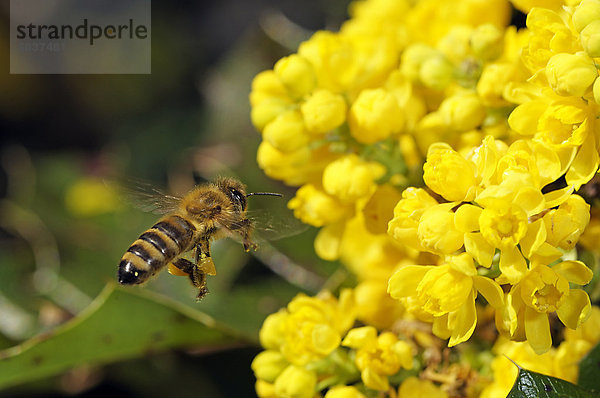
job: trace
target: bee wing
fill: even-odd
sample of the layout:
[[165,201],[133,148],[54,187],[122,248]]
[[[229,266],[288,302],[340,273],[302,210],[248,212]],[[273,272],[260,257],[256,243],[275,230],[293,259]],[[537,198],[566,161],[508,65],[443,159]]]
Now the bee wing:
[[248,212],[247,215],[253,226],[253,233],[257,238],[272,241],[289,237],[299,234],[308,229],[308,225],[295,218],[292,212],[288,210],[287,212],[280,211],[274,212],[273,209],[256,209]]
[[142,181],[134,180],[129,181],[125,184],[120,184],[125,202],[145,212],[150,212],[156,214],[164,214],[172,212],[177,208],[182,198],[176,196],[167,194],[150,183]]

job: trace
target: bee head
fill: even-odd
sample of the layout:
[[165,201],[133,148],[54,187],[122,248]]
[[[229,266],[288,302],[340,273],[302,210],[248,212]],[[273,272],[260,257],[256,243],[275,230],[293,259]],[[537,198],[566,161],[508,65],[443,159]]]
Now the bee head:
[[217,187],[225,194],[234,206],[238,207],[241,211],[245,211],[247,207],[247,202],[246,197],[245,186],[239,181],[235,179],[231,178],[221,178],[216,181]]

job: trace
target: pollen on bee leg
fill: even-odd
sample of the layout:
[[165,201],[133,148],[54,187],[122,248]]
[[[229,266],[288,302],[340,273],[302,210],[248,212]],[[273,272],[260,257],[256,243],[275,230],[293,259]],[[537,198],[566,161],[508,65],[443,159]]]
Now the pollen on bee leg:
[[211,257],[206,257],[199,260],[198,265],[198,269],[205,274],[210,275],[216,275],[216,269],[213,261]]
[[173,263],[169,263],[168,266],[168,272],[173,275],[178,276],[188,276],[189,274],[176,267]]

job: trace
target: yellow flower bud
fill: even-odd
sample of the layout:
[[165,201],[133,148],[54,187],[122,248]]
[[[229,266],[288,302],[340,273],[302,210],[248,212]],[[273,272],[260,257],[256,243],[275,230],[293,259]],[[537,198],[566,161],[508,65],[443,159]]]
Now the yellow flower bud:
[[275,392],[275,388],[273,383],[269,383],[263,380],[258,379],[255,385],[255,389],[258,397],[261,398],[276,398]]
[[316,76],[313,67],[307,59],[297,54],[293,54],[279,60],[274,67],[274,71],[285,86],[289,94],[293,98],[301,98],[311,93],[316,85]]
[[284,311],[279,311],[268,316],[265,320],[259,332],[259,338],[262,346],[267,349],[278,350],[283,343],[285,338],[284,333],[284,324],[288,314]]
[[368,89],[361,92],[350,108],[349,119],[350,133],[357,141],[367,144],[371,144],[389,137],[393,133],[400,132],[404,123],[404,116],[396,98],[394,95],[381,88],[375,89]]
[[477,27],[473,32],[471,38],[471,47],[475,55],[479,58],[485,60],[493,60],[497,58],[502,54],[503,48],[503,33],[497,26],[490,24],[485,24]]
[[353,386],[336,386],[330,389],[329,389],[327,393],[325,394],[325,398],[366,398],[366,396],[359,391]]
[[296,151],[307,145],[310,139],[304,128],[304,122],[301,113],[295,109],[281,114],[272,121],[266,125],[263,131],[263,139],[271,144],[275,148],[282,152],[287,153]]
[[547,237],[547,242],[554,246],[567,250],[574,248],[580,237],[590,221],[590,207],[580,195],[572,195],[556,209],[552,210],[544,215],[543,219],[546,225]]
[[266,125],[276,118],[279,115],[287,111],[291,105],[288,101],[274,97],[266,98],[256,105],[253,105],[251,112],[251,122],[258,131],[262,131]]
[[423,177],[426,185],[449,201],[459,201],[468,200],[474,194],[473,190],[476,184],[475,175],[475,165],[461,156],[448,145],[439,143],[441,144],[432,145],[429,150],[426,163],[423,167],[424,173]]
[[298,366],[289,365],[277,379],[275,382],[275,392],[278,397],[301,398],[312,398],[315,393],[315,388],[317,379],[315,373]]
[[252,362],[251,367],[254,372],[257,379],[264,380],[271,383],[275,381],[276,379],[289,364],[279,351],[270,350],[266,350],[257,355]]
[[267,98],[274,97],[287,98],[287,93],[285,87],[273,70],[268,70],[261,72],[255,76],[252,82],[252,90],[250,94],[250,104],[254,107]]
[[424,249],[433,253],[447,255],[452,254],[463,246],[463,233],[454,227],[454,213],[450,209],[456,205],[454,203],[437,205],[429,208],[424,212],[420,220],[417,232],[419,240]]
[[423,62],[419,71],[419,78],[423,85],[437,90],[441,90],[448,86],[452,82],[454,75],[454,67],[442,54],[438,54],[435,56],[430,57]]
[[445,99],[441,104],[438,111],[445,123],[454,130],[459,131],[468,131],[476,128],[481,125],[486,115],[486,110],[478,96],[474,93],[465,93],[452,96]]
[[458,64],[462,62],[469,54],[471,50],[470,41],[473,31],[473,27],[466,25],[454,25],[450,30],[437,44],[437,48],[453,63]]
[[324,133],[334,129],[342,124],[346,118],[347,106],[344,98],[340,95],[327,90],[317,90],[302,104],[301,109],[305,124],[308,130],[315,133]]
[[307,147],[303,147],[296,151],[287,153],[282,152],[277,149],[267,141],[262,141],[257,150],[257,161],[260,168],[264,170],[265,174],[273,178],[282,180],[291,185],[301,185],[306,179],[303,168],[308,164],[311,159],[311,152]]
[[369,195],[376,189],[376,185],[375,180],[381,177],[385,172],[385,168],[378,163],[364,161],[354,154],[350,154],[336,160],[327,165],[323,173],[323,186],[326,192],[346,202],[351,202]]
[[295,217],[301,220],[305,223],[317,227],[333,223],[345,217],[350,217],[353,212],[353,206],[340,203],[338,199],[318,189],[313,184],[305,184],[296,192],[296,196],[289,201],[288,207],[294,211]]
[[581,31],[580,36],[581,42],[584,49],[590,57],[600,57],[600,20],[595,20],[590,23]]
[[546,75],[548,82],[551,87],[558,95],[565,96],[574,96],[579,97],[583,96],[593,83],[598,74],[592,59],[583,54],[575,54],[561,53],[553,56],[548,62],[546,66]]
[[424,44],[419,43],[411,45],[405,49],[401,57],[401,61],[400,65],[402,73],[411,81],[416,82],[420,82],[420,71],[423,63],[428,59],[439,55],[439,53],[434,49]]
[[600,19],[600,0],[582,0],[580,4],[576,8],[572,16],[572,21],[575,28],[577,32],[581,32],[590,22]]
[[338,223],[327,225],[320,229],[314,241],[314,246],[316,254],[321,258],[328,261],[334,261],[338,259],[340,255],[340,247],[345,227],[345,223],[343,221]]

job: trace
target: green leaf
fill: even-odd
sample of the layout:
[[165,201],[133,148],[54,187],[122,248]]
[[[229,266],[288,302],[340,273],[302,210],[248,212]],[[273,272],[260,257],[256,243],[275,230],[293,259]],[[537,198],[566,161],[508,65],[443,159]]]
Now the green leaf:
[[578,384],[583,388],[594,391],[600,391],[600,344],[597,344],[580,362]]
[[555,398],[559,397],[564,398],[592,398],[594,395],[590,392],[578,386],[563,380],[533,372],[523,369],[519,367],[519,372],[516,381],[508,395],[507,398]]
[[33,338],[19,345],[0,352],[0,389],[58,374],[79,365],[97,365],[139,356],[172,347],[224,344],[239,340],[236,335],[223,330],[211,317],[198,311],[191,310],[170,299],[151,292],[121,288],[111,282],[92,303],[82,313],[54,330]]

